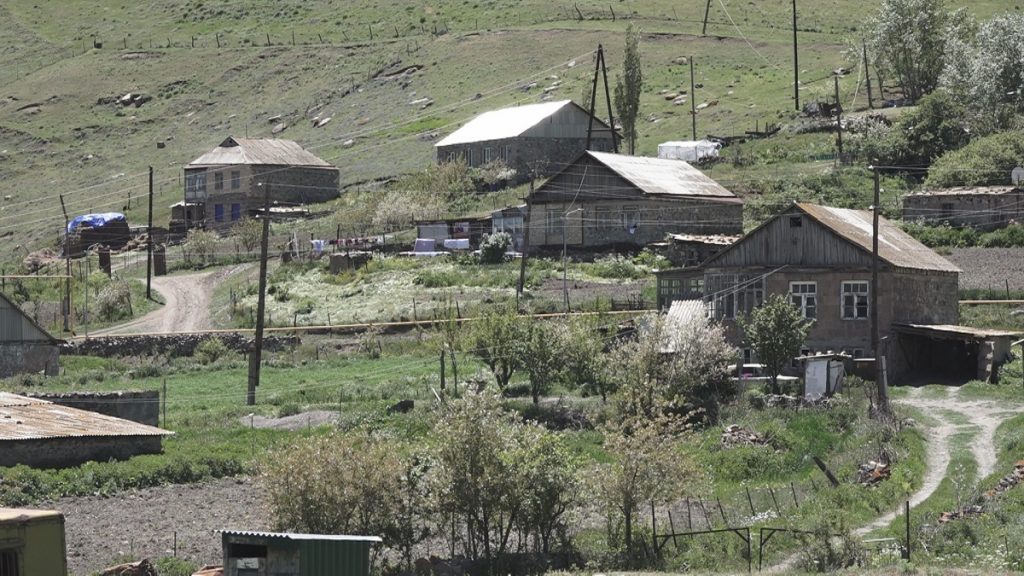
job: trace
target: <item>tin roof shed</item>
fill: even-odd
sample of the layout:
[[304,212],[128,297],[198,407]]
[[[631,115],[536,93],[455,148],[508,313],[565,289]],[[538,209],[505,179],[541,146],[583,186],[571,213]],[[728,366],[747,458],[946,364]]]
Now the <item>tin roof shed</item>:
[[372,546],[381,542],[381,538],[374,536],[328,535],[230,530],[222,530],[222,539],[225,576],[240,576],[251,573],[272,574],[279,576],[368,576],[370,570],[369,553]]

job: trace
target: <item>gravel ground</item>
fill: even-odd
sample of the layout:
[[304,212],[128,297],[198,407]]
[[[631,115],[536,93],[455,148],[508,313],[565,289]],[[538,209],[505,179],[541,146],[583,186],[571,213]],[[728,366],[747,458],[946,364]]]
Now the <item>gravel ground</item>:
[[1011,290],[1024,290],[1024,248],[960,248],[951,250],[947,258],[963,270],[959,282],[961,289],[983,289],[1004,290],[1008,280]]
[[132,555],[137,558],[155,558],[172,555],[175,531],[177,534],[177,555],[198,565],[221,562],[222,553],[219,535],[212,532],[220,528],[266,530],[269,526],[269,520],[256,483],[253,479],[240,477],[221,479],[193,485],[171,485],[120,494],[113,498],[91,497],[61,499],[51,505],[40,506],[61,510],[65,515],[69,575],[83,576],[113,564],[119,555]]

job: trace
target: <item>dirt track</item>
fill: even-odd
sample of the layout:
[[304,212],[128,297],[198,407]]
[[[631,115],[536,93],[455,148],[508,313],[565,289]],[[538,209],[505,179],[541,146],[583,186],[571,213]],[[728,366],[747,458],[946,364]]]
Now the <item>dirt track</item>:
[[95,331],[92,335],[101,336],[174,332],[190,332],[212,328],[210,321],[210,307],[214,290],[221,280],[244,269],[247,265],[240,265],[218,270],[184,275],[157,277],[153,278],[153,288],[164,298],[165,305],[140,318],[106,329]]

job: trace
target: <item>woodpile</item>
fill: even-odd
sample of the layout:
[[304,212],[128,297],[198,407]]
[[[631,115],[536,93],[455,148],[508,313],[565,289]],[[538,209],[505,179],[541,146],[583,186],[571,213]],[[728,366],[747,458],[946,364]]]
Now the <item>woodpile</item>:
[[101,572],[101,576],[158,576],[157,570],[147,558],[139,561],[117,565],[107,568]]
[[1016,486],[1024,480],[1024,459],[1016,463],[1012,472],[1001,479],[996,487],[984,493],[985,499],[990,499],[1003,493]]
[[768,444],[768,440],[760,436],[753,432],[738,425],[733,424],[726,427],[721,436],[722,443],[727,446],[760,445]]
[[982,514],[983,510],[982,506],[978,505],[971,506],[968,506],[952,512],[945,512],[941,513],[938,522],[941,523],[946,523],[957,520],[979,516]]
[[862,485],[868,487],[874,487],[890,477],[891,471],[889,459],[884,455],[877,461],[873,460],[860,465],[857,475],[857,482]]

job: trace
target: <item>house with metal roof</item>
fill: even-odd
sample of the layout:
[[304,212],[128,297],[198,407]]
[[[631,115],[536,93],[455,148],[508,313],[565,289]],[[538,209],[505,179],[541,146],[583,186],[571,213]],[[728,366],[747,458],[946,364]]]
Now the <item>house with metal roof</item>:
[[1024,187],[1014,186],[989,186],[987,187],[961,187],[917,192],[904,196],[902,217],[906,221],[917,222],[930,225],[940,225],[947,224],[954,227],[971,227],[981,231],[989,231],[1002,228],[1012,223],[1024,224]]
[[[958,323],[958,268],[884,218],[879,218],[879,296],[871,292],[872,244],[872,212],[795,202],[791,207],[772,218],[696,267],[658,275],[659,295],[665,292],[665,300],[703,298],[709,308],[709,315],[725,323],[730,339],[740,347],[744,343],[736,320],[761,305],[768,294],[785,294],[811,323],[805,351],[844,351],[855,357],[873,356],[870,311],[877,297],[879,324],[883,336],[892,335],[895,324],[940,325]],[[667,288],[670,281],[678,284],[679,292],[673,299]],[[743,361],[751,361],[747,350]]]
[[[263,207],[265,193],[269,193],[271,202],[277,206],[300,206],[328,201],[337,197],[339,192],[339,172],[337,168],[306,150],[294,141],[281,139],[248,139],[228,137],[217,147],[205,153],[186,165],[184,200],[187,204],[201,204],[204,208],[202,221],[187,223],[188,227],[226,228],[241,219],[253,215]],[[175,228],[177,223],[171,221],[171,228]]]
[[51,335],[32,318],[26,314],[7,296],[0,292],[0,379],[19,374],[42,373],[48,376],[56,376],[59,369],[59,341]]
[[642,157],[587,151],[539,187],[532,196],[530,203],[529,246],[565,246],[578,249],[602,247],[640,247],[663,240],[669,233],[704,234],[742,234],[742,200],[699,170],[684,161]]
[[162,452],[162,439],[174,433],[159,428],[94,412],[60,405],[44,400],[4,392],[0,392],[0,466],[11,466],[22,464],[33,467],[51,468],[73,466],[88,461],[106,461],[112,459],[126,459],[134,455],[158,453]]
[[540,176],[547,176],[557,172],[587,149],[587,133],[591,130],[591,150],[614,151],[616,135],[607,124],[570,100],[516,106],[486,112],[476,117],[435,145],[437,163],[461,159],[473,168],[499,160],[517,172],[516,180],[526,181],[534,170]]
[[224,562],[223,567],[224,576],[272,575],[279,576],[368,576],[370,572],[370,547],[383,542],[379,536],[330,535],[221,530]]

